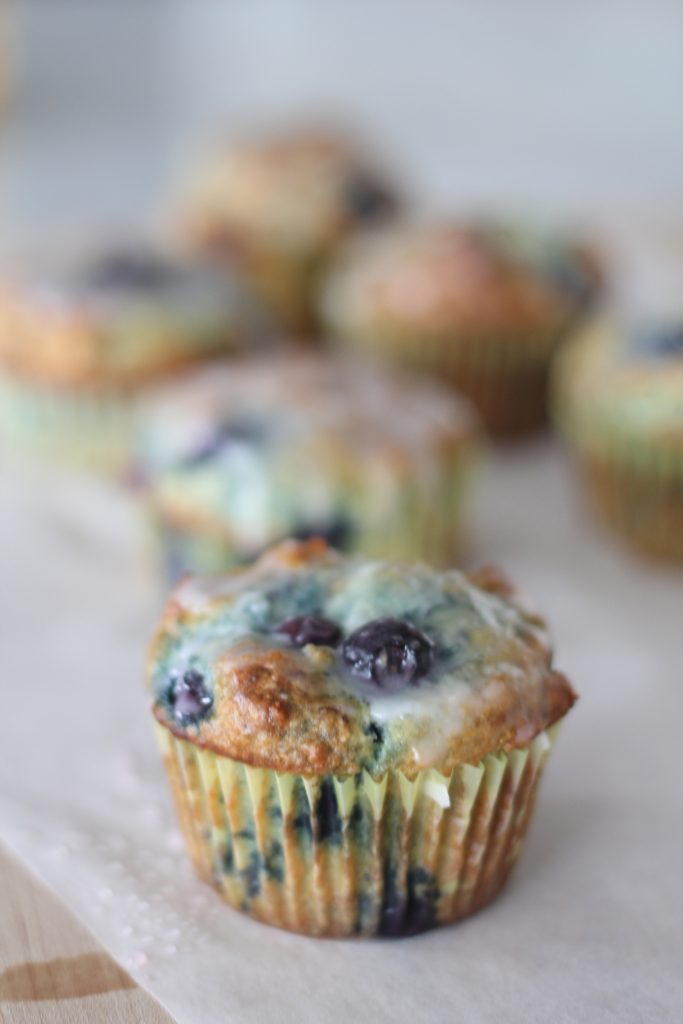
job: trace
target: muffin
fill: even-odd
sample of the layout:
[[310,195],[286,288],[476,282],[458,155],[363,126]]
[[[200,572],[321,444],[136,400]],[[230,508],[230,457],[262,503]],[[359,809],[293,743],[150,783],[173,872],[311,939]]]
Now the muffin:
[[295,132],[226,146],[215,154],[188,184],[176,214],[182,233],[192,246],[207,254],[236,258],[260,294],[265,298],[286,330],[307,333],[315,324],[315,295],[321,272],[338,243],[354,229],[382,220],[395,208],[394,194],[383,178],[348,141],[325,133]]
[[127,467],[140,395],[148,386],[187,365],[235,348],[253,327],[254,311],[244,289],[209,267],[141,245],[52,264],[38,260],[8,275],[0,287],[0,434],[8,445],[27,448],[83,466],[118,473]]
[[600,520],[636,549],[672,562],[683,563],[683,320],[656,324],[620,323],[604,318],[593,323],[561,355],[554,370],[555,418],[576,456],[592,509]]
[[345,248],[330,273],[322,293],[322,319],[341,344],[417,370],[429,371],[448,381],[473,400],[490,432],[510,436],[536,429],[544,424],[548,365],[553,352],[595,298],[599,275],[592,255],[572,243],[546,234],[483,224],[461,225],[444,223],[404,224],[389,226],[354,239]]
[[476,419],[469,405],[432,382],[418,383],[354,363],[316,353],[282,354],[265,359],[234,361],[221,372],[200,373],[168,392],[151,407],[142,431],[140,475],[144,480],[157,548],[171,583],[185,572],[217,572],[251,560],[266,547],[284,538],[321,536],[339,549],[420,558],[451,565],[458,553],[461,526],[477,438]]
[[345,936],[406,935],[451,922],[483,907],[498,893],[516,859],[528,825],[540,776],[559,722],[576,698],[566,678],[551,667],[551,650],[543,621],[521,604],[508,584],[492,570],[466,575],[456,570],[440,572],[421,564],[343,558],[316,541],[283,543],[251,566],[222,577],[186,579],[171,596],[151,648],[148,673],[157,732],[184,836],[197,873],[234,907],[263,922],[312,935]]

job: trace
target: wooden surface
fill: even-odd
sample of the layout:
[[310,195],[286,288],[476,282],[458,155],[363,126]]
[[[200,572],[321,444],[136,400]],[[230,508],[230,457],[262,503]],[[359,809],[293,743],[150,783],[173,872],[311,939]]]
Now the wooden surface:
[[0,847],[0,1024],[139,1024],[173,1024],[172,1018],[109,955],[61,903],[8,853]]

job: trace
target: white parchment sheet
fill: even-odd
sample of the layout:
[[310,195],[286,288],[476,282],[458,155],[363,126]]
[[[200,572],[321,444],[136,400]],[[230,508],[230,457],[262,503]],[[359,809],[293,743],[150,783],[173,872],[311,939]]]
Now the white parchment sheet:
[[683,775],[680,752],[683,717],[683,573],[645,565],[624,552],[584,520],[562,452],[549,442],[496,453],[480,477],[472,562],[497,562],[507,569],[551,620],[557,643],[557,662],[571,677],[582,699],[568,718],[548,768],[528,843],[506,891],[489,909],[459,926],[403,941],[342,942],[308,940],[252,923],[230,910],[193,876],[179,840],[146,709],[141,670],[149,631],[158,613],[161,597],[139,563],[126,509],[100,495],[80,525],[55,477],[41,481],[0,465],[0,835],[72,908],[121,962],[176,1016],[180,1024],[387,1022],[488,1024],[676,1022],[683,1019]]

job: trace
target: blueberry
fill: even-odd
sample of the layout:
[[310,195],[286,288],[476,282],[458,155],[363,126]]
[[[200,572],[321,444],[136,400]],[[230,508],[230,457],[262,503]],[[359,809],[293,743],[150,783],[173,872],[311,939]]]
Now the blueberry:
[[673,326],[644,332],[637,338],[637,350],[646,355],[667,358],[683,356],[683,325]]
[[150,252],[119,251],[101,257],[86,273],[86,285],[99,289],[157,290],[167,286],[176,276],[176,268],[166,260]]
[[391,208],[392,204],[390,197],[376,182],[366,175],[359,173],[348,176],[343,185],[343,196],[345,206],[353,215],[361,220],[371,220],[385,213]]
[[278,626],[276,631],[289,637],[292,644],[297,647],[302,647],[308,644],[323,646],[336,647],[341,638],[341,631],[336,623],[324,617],[315,615],[305,615],[287,619]]
[[366,623],[347,638],[343,646],[344,661],[354,675],[388,689],[398,689],[409,684],[415,684],[430,671],[434,660],[434,645],[432,640],[406,620],[391,618],[381,618]]
[[566,258],[557,258],[551,262],[546,269],[547,277],[554,285],[567,294],[570,298],[579,303],[587,301],[590,297],[594,287],[594,282],[590,274],[580,261],[568,257]]
[[200,672],[194,669],[188,669],[181,678],[174,678],[171,685],[169,700],[173,708],[173,714],[176,720],[183,725],[195,724],[209,713],[213,704],[213,699],[206,687],[204,677]]
[[182,459],[183,467],[190,468],[201,465],[218,455],[227,448],[237,444],[248,445],[256,445],[262,440],[264,432],[262,424],[254,418],[242,417],[236,417],[221,421],[212,429],[197,447]]
[[292,533],[293,538],[301,541],[310,539],[314,537],[321,537],[329,545],[340,551],[345,551],[350,548],[353,536],[353,527],[348,519],[340,515],[327,522],[312,522],[302,523],[295,528]]

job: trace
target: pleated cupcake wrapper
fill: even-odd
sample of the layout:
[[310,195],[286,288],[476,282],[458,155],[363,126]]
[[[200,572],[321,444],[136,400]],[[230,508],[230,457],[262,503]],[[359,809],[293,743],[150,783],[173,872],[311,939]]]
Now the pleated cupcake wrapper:
[[2,379],[0,383],[0,432],[4,445],[45,457],[57,457],[81,467],[117,474],[126,470],[130,458],[134,426],[135,403],[128,395],[61,393]]
[[683,478],[674,476],[666,472],[658,472],[657,459],[647,468],[629,466],[628,460],[616,460],[580,452],[578,460],[581,474],[588,492],[591,506],[597,517],[618,536],[642,552],[668,561],[683,562]]
[[384,324],[376,319],[359,331],[340,323],[341,344],[394,363],[434,374],[449,382],[474,402],[489,429],[495,433],[510,434],[525,432],[538,428],[545,422],[548,367],[555,350],[572,329],[570,322],[551,326],[545,331],[506,333],[487,331],[453,333],[447,340],[441,333],[402,328],[399,323]]
[[[431,490],[427,496],[415,485],[406,485],[395,503],[391,519],[372,526],[372,512],[365,519],[360,515],[360,526],[352,544],[352,549],[374,557],[420,558],[443,567],[456,565],[461,550],[464,514],[471,476],[476,460],[475,445],[464,445],[452,466],[444,469],[438,491]],[[242,563],[255,553],[242,550],[227,533],[223,535],[205,528],[199,519],[196,526],[178,522],[165,510],[157,507],[152,503],[150,510],[150,534],[155,558],[167,582],[174,583],[186,572],[205,573],[224,571]],[[282,538],[274,537],[273,542]]]
[[573,450],[593,509],[597,517],[618,535],[641,551],[667,560],[683,561],[683,448],[663,444],[655,439],[634,436],[611,428],[606,429],[600,418],[572,400],[571,381],[561,377],[554,384],[553,419]]
[[518,855],[529,820],[542,770],[554,741],[557,725],[538,735],[528,747],[487,757],[477,765],[458,765],[449,776],[425,769],[412,781],[399,772],[389,772],[377,781],[365,772],[344,779],[329,775],[311,778],[252,767],[202,749],[155,725],[188,850],[200,877],[217,888],[230,905],[265,923],[308,934],[344,937],[411,934],[466,916],[488,903],[498,893]]

